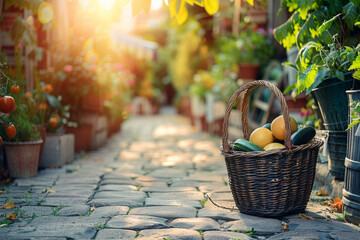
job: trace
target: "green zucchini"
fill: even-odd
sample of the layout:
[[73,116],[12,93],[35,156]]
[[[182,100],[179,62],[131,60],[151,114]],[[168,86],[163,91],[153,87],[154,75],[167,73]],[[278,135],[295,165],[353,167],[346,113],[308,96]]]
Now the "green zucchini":
[[237,151],[242,151],[246,152],[255,151],[265,151],[264,149],[255,144],[243,139],[239,139],[235,141],[233,145],[233,149]]
[[299,130],[292,134],[291,138],[293,146],[294,145],[301,145],[306,143],[312,140],[316,134],[316,130],[312,127],[306,127]]
[[271,132],[271,123],[267,123],[263,126],[261,127],[266,128],[270,130]]

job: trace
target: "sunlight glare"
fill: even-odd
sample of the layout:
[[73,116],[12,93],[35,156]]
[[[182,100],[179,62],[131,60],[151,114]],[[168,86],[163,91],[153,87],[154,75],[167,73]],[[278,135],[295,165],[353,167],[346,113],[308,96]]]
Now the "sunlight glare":
[[156,10],[160,9],[161,8],[163,4],[163,0],[152,0],[151,5],[151,10],[155,11]]
[[116,0],[97,0],[99,5],[103,8],[107,10],[110,10],[113,6]]

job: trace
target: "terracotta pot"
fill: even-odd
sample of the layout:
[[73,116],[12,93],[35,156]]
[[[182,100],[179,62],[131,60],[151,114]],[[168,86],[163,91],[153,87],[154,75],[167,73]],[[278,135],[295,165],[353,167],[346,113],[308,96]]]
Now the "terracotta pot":
[[66,127],[66,132],[69,133],[74,134],[75,138],[75,152],[88,151],[90,150],[92,134],[92,125],[80,125],[77,127]]
[[291,112],[299,112],[301,109],[306,107],[307,100],[306,99],[306,95],[304,94],[300,94],[294,101],[290,95],[286,95],[284,96],[289,110]]
[[104,99],[104,97],[99,94],[94,93],[90,91],[86,95],[82,97],[81,101],[82,105],[82,108],[84,111],[96,113],[102,113],[104,109],[103,105]]
[[39,162],[40,144],[44,141],[40,140],[36,141],[22,142],[4,142],[4,146],[10,178],[20,178],[33,177],[37,175],[37,173]]
[[46,127],[43,125],[39,125],[38,124],[37,129],[40,134],[42,140],[43,140],[40,146],[39,160],[39,162],[41,158],[43,153],[45,141],[46,141]]
[[243,63],[239,65],[239,73],[238,71],[239,78],[244,79],[254,80],[257,79],[259,69],[259,65],[244,63]]

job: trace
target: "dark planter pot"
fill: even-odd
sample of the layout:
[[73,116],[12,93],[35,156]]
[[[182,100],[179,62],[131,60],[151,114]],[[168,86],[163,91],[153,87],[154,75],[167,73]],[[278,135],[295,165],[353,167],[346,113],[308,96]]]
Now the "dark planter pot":
[[42,139],[37,141],[21,142],[4,142],[4,146],[9,172],[10,178],[22,178],[33,177],[37,175],[38,165],[39,167],[39,162],[40,144],[42,143]]
[[345,131],[329,131],[329,137],[328,142],[329,154],[328,167],[330,172],[335,178],[339,180],[343,180],[344,179],[345,169],[344,160],[345,162],[347,143],[347,132]]
[[253,80],[257,79],[259,69],[259,65],[243,63],[239,65],[239,73],[238,71],[239,78],[249,80]]
[[[357,124],[348,130],[347,135],[347,147],[345,163],[345,176],[342,202],[343,200],[345,215],[345,220],[354,224],[359,225],[360,223],[360,124]],[[353,91],[347,91],[349,103],[354,100],[356,101],[360,101],[360,90],[355,90]],[[352,121],[350,112],[351,110],[349,107],[349,123]]]
[[352,73],[346,73],[345,76],[345,81],[342,81],[334,77],[327,79],[311,92],[313,96],[317,102],[320,109],[321,114],[324,121],[324,125],[327,130],[336,131],[343,131],[347,128],[348,122],[348,111],[346,91],[352,89],[360,89],[360,81],[353,79]]
[[92,132],[92,125],[88,124],[90,125],[80,125],[77,127],[68,127],[66,128],[66,132],[69,133],[74,134],[75,138],[75,152],[88,151],[89,151],[91,146]]

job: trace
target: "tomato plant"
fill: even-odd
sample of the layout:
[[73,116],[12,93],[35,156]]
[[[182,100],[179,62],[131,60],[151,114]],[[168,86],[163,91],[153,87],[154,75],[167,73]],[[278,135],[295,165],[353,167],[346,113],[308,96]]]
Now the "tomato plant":
[[3,96],[5,97],[0,97],[0,111],[4,113],[9,113],[15,109],[15,101],[13,97],[9,96]]
[[17,85],[12,85],[11,90],[12,93],[15,94],[19,93],[20,89],[21,88]]
[[8,126],[7,126],[5,130],[6,131],[6,135],[11,139],[15,137],[16,133],[16,129],[14,125],[12,124]]

